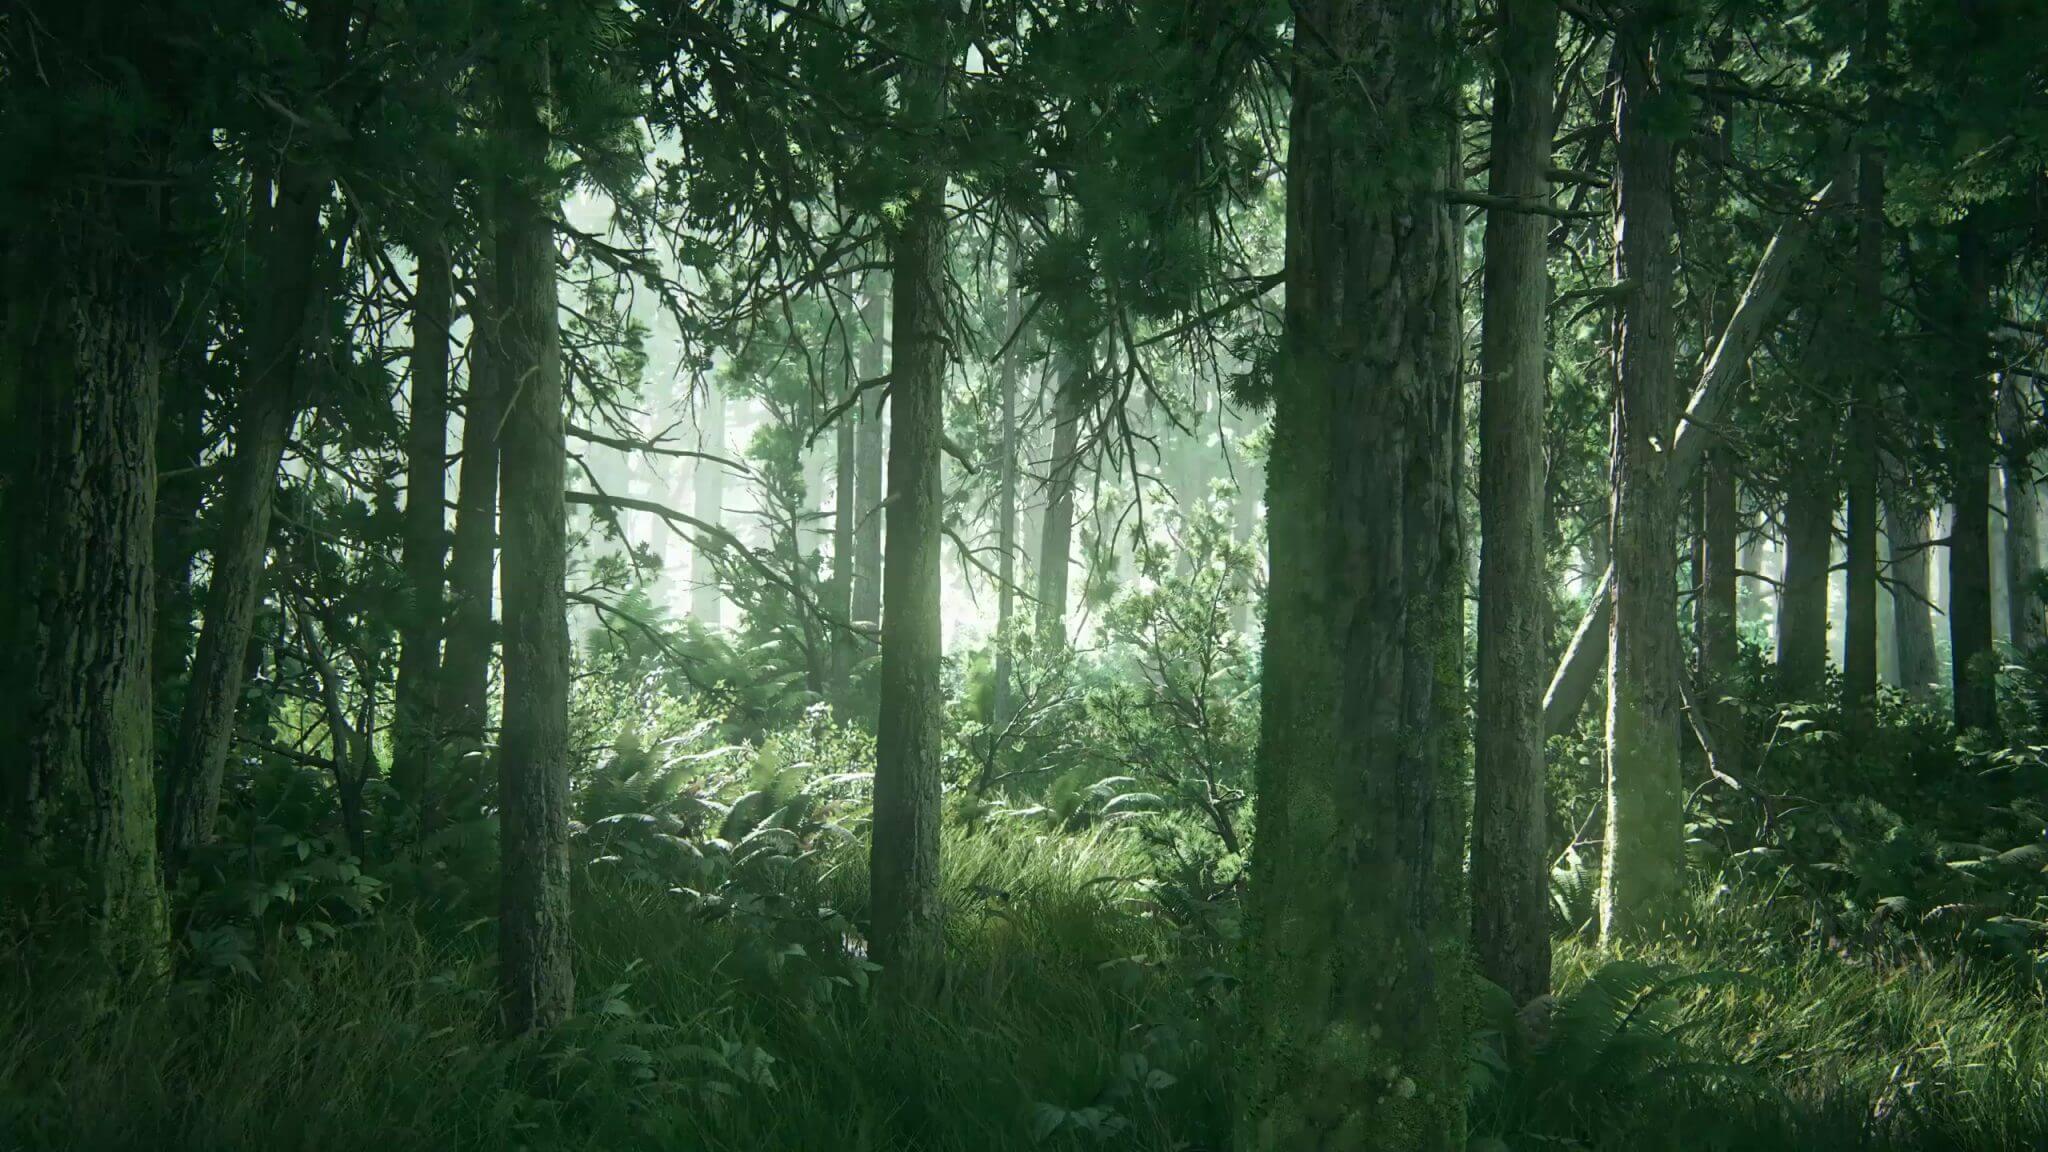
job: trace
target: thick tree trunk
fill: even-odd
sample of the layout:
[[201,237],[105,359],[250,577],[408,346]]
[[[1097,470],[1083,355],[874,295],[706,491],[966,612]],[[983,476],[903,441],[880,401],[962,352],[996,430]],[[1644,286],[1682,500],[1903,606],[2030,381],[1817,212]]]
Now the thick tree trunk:
[[[1260,828],[1252,851],[1246,1020],[1239,1079],[1236,1147],[1249,1152],[1307,1149],[1443,1152],[1465,1148],[1466,981],[1461,637],[1462,581],[1455,485],[1458,318],[1455,233],[1444,196],[1455,164],[1455,8],[1440,0],[1316,0],[1296,5],[1297,50],[1287,171],[1286,308],[1268,483],[1271,565],[1257,778]],[[1390,148],[1407,158],[1399,170],[1384,162]]]
[[1805,414],[1809,425],[1801,431],[1799,457],[1788,480],[1786,496],[1786,560],[1778,627],[1777,664],[1782,692],[1791,700],[1811,699],[1825,680],[1828,651],[1828,596],[1837,490],[1835,474],[1828,464],[1835,428],[1833,413],[1815,410]]
[[[859,406],[859,423],[856,438],[856,485],[859,520],[855,543],[851,608],[853,620],[873,624],[881,619],[882,582],[883,504],[886,491],[884,411],[887,393],[879,387],[868,390]],[[865,335],[858,371],[862,382],[879,379],[886,365],[885,331],[888,311],[883,276],[872,272],[866,276],[863,312]]]
[[[1018,515],[1017,500],[1018,460],[1016,402],[1019,358],[1014,347],[998,367],[1001,410],[997,503],[998,567],[998,607],[995,650],[992,719],[997,728],[1008,722],[1012,711],[1013,661],[1010,638],[1014,618]],[[1009,294],[1002,339],[1009,341],[1022,317],[1021,300],[1013,282]]]
[[502,135],[512,169],[497,182],[496,261],[503,301],[500,336],[507,380],[518,381],[505,414],[501,450],[505,703],[498,761],[501,847],[500,980],[505,1029],[514,1036],[548,1028],[567,1018],[573,1007],[568,846],[568,704],[570,661],[565,592],[566,557],[564,395],[557,324],[556,252],[546,188],[549,132],[542,117],[548,68],[546,46],[520,46],[500,61]]
[[407,455],[407,478],[402,563],[407,593],[400,634],[401,651],[394,694],[392,784],[413,813],[416,829],[424,826],[431,766],[435,760],[437,737],[436,702],[445,601],[446,489],[449,340],[453,284],[450,250],[438,230],[420,244],[417,260]]
[[[1523,1004],[1550,991],[1549,869],[1541,692],[1548,590],[1544,536],[1544,425],[1548,320],[1547,219],[1531,213],[1497,209],[1489,212],[1485,238],[1479,482],[1480,556],[1476,735],[1472,856],[1473,942],[1480,971]],[[1508,0],[1499,8],[1489,194],[1532,202],[1548,200],[1558,13],[1554,0]]]
[[1891,546],[1889,568],[1894,587],[1893,603],[1900,683],[1914,699],[1930,704],[1936,698],[1941,675],[1931,616],[1930,552],[1927,509],[1893,501],[1886,506],[1886,534]]
[[[723,597],[718,569],[711,557],[718,544],[701,532],[694,544],[690,577],[692,593],[690,615],[706,628],[715,629],[722,626]],[[698,460],[695,465],[692,512],[699,521],[716,529],[723,526],[725,476],[724,465],[712,460]],[[698,451],[724,458],[728,450],[727,399],[715,381],[706,381],[706,397],[698,418]]]
[[1959,263],[1964,293],[1959,325],[1952,417],[1948,431],[1954,515],[1949,547],[1949,610],[1955,723],[1959,730],[1980,729],[1996,737],[1999,730],[1996,695],[1997,656],[1993,647],[1990,544],[1990,478],[1993,456],[1993,402],[1989,372],[1990,271],[1977,220],[1967,218],[1961,227]]
[[1740,706],[1733,697],[1740,654],[1738,622],[1738,543],[1740,524],[1737,485],[1730,449],[1722,447],[1709,452],[1701,492],[1703,514],[1697,645],[1700,671],[1699,694],[1704,723],[1712,736],[1715,768],[1740,778],[1747,757]]
[[1657,74],[1683,36],[1644,4],[1618,13],[1615,52],[1622,73],[1617,113],[1616,203],[1620,236],[1615,258],[1615,279],[1627,284],[1617,335],[1617,401],[1614,414],[1611,519],[1615,577],[1608,681],[1606,830],[1599,905],[1603,942],[1654,933],[1674,910],[1683,878],[1682,790],[1678,766],[1681,695],[1676,595],[1677,480],[1662,439],[1678,424],[1674,320],[1673,137],[1654,117],[1653,104],[1667,98]]
[[1036,632],[1040,648],[1048,652],[1067,647],[1066,611],[1069,592],[1076,481],[1080,465],[1079,436],[1085,371],[1081,355],[1064,355],[1054,401],[1054,429],[1047,474],[1045,511],[1042,518],[1036,582],[1037,617]]
[[[83,843],[66,833],[59,856],[81,860],[89,897],[89,923],[98,950],[122,970],[155,975],[167,966],[169,941],[165,892],[158,861],[151,667],[155,582],[153,551],[161,319],[141,271],[109,251],[104,238],[88,240],[69,256],[71,297],[51,349],[68,369],[60,394],[47,397],[40,449],[40,593],[30,649],[32,661],[25,753],[30,837],[58,846],[51,816],[78,812]],[[110,232],[118,225],[103,219],[95,225]]]
[[487,745],[490,663],[494,645],[493,600],[497,542],[499,439],[507,396],[505,357],[500,328],[501,290],[494,259],[487,252],[479,257],[476,315],[472,316],[455,527],[447,570],[448,617],[437,714],[439,731],[463,752],[473,752]]
[[[1670,461],[1665,468],[1675,489],[1689,484],[1712,430],[1745,378],[1748,359],[1764,332],[1806,248],[1815,218],[1847,198],[1849,182],[1839,173],[1810,200],[1804,211],[1780,224],[1703,370],[1686,408],[1684,418],[1671,435]],[[1612,608],[1612,570],[1604,572],[1571,642],[1553,674],[1544,702],[1545,734],[1555,736],[1571,729],[1606,660]]]
[[[261,597],[272,510],[281,458],[302,400],[300,361],[309,302],[317,290],[322,211],[333,180],[317,161],[291,157],[283,166],[274,207],[259,206],[255,216],[267,223],[259,242],[259,277],[235,422],[234,452],[226,465],[220,536],[212,548],[208,597],[185,706],[167,771],[162,835],[165,867],[172,875],[190,849],[211,839],[242,686],[239,674]],[[324,77],[337,70],[346,37],[349,10],[343,0],[310,3],[308,36]]]
[[[947,353],[944,310],[947,180],[943,170],[932,166],[912,182],[901,221],[891,239],[894,336],[880,671],[870,870],[872,952],[896,993],[908,993],[940,959],[943,943],[939,848],[943,721],[941,597],[941,543],[944,514],[941,471]],[[945,115],[952,37],[948,14],[937,6],[909,15],[905,36],[922,53],[902,79],[902,115],[906,131],[933,132]]]

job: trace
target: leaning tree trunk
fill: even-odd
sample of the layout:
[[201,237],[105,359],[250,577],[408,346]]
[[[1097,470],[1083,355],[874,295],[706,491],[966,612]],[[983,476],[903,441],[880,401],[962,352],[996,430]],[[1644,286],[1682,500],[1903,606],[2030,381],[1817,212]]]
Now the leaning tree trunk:
[[[165,892],[158,865],[151,652],[155,591],[153,547],[161,320],[142,274],[101,236],[87,239],[67,260],[71,291],[61,339],[49,342],[68,376],[47,403],[36,486],[41,493],[40,593],[29,656],[32,661],[25,749],[30,836],[53,844],[63,834],[65,858],[82,858],[92,935],[101,954],[122,970],[155,975],[167,966],[169,941]],[[82,838],[51,826],[50,815],[78,810]],[[103,218],[93,223],[111,233],[118,225]]]
[[445,525],[449,342],[452,295],[452,268],[448,243],[435,226],[418,250],[407,450],[407,485],[401,561],[407,595],[400,630],[401,653],[394,692],[392,784],[414,815],[415,829],[424,827],[430,769],[437,752],[436,692],[440,669],[441,632],[444,626],[446,532]]
[[479,253],[477,303],[471,327],[455,527],[446,573],[448,613],[437,713],[439,731],[462,754],[475,755],[488,743],[490,662],[494,644],[493,597],[496,566],[500,429],[508,399],[500,323],[502,289],[491,255]]
[[[1546,217],[1509,207],[1490,210],[1485,235],[1479,481],[1480,555],[1476,734],[1472,858],[1473,942],[1480,971],[1523,1004],[1549,991],[1551,949],[1542,702],[1548,592],[1544,536],[1544,424],[1549,290]],[[1537,204],[1548,199],[1558,12],[1554,0],[1507,0],[1501,5],[1496,44],[1490,195]]]
[[1606,829],[1599,906],[1602,941],[1653,933],[1674,910],[1683,876],[1683,817],[1678,745],[1681,697],[1675,552],[1678,494],[1663,441],[1678,421],[1674,358],[1673,138],[1652,109],[1669,98],[1658,75],[1682,38],[1646,4],[1634,4],[1617,16],[1615,53],[1622,73],[1616,118],[1617,143],[1616,202],[1620,236],[1615,257],[1615,279],[1627,285],[1619,320],[1613,444],[1611,516],[1615,580],[1608,677]]
[[546,46],[516,45],[498,62],[504,155],[513,168],[497,181],[496,261],[503,302],[500,337],[507,380],[518,381],[504,417],[501,452],[503,502],[504,720],[498,760],[501,846],[500,981],[505,1028],[514,1036],[548,1028],[567,1018],[573,1006],[568,845],[568,702],[570,666],[566,613],[565,435],[552,220],[547,199],[549,132],[543,117],[548,68]]
[[[860,402],[855,450],[855,464],[858,517],[853,556],[853,584],[850,599],[852,620],[874,625],[880,621],[882,592],[883,500],[886,489],[884,412],[886,392],[880,386],[869,389]],[[885,331],[888,309],[882,274],[871,272],[865,277],[862,315],[865,338],[860,355],[858,373],[862,383],[878,380],[886,366]]]
[[1037,610],[1035,629],[1041,651],[1051,653],[1067,646],[1066,612],[1069,593],[1076,482],[1080,463],[1079,437],[1085,357],[1065,354],[1054,400],[1054,429],[1046,482],[1046,501],[1041,524],[1035,595]]
[[[242,685],[240,672],[260,602],[273,503],[281,459],[303,395],[299,371],[308,305],[317,287],[322,210],[333,182],[317,160],[293,157],[283,165],[275,205],[254,214],[268,224],[258,242],[258,275],[234,429],[234,450],[226,466],[218,538],[212,547],[208,597],[178,736],[167,766],[162,834],[165,867],[173,875],[187,853],[212,838]],[[334,72],[347,33],[348,7],[339,0],[309,3],[309,36],[324,76]]]
[[1951,477],[1950,499],[1955,509],[1949,547],[1949,607],[1955,725],[1960,730],[1979,729],[1995,736],[1999,729],[1996,695],[1997,658],[1993,646],[1990,546],[1990,478],[1993,454],[1993,400],[1990,392],[1988,334],[1990,272],[1977,220],[1965,219],[1959,238],[1964,297],[1958,327],[1952,415],[1948,430]]
[[1445,197],[1455,165],[1455,7],[1444,0],[1308,0],[1295,6],[1298,32],[1287,172],[1286,303],[1267,490],[1271,565],[1258,759],[1259,833],[1252,848],[1246,1005],[1235,1144],[1240,1150],[1325,1149],[1447,1152],[1465,1147],[1466,1001],[1461,643],[1462,580],[1455,486],[1458,318],[1455,233]]
[[[879,687],[870,872],[872,950],[894,992],[904,994],[938,961],[943,942],[939,882],[942,716],[941,540],[944,512],[941,476],[946,358],[944,296],[947,237],[944,169],[929,167],[908,187],[908,202],[891,240],[894,336]],[[909,16],[905,35],[922,53],[902,77],[902,114],[906,131],[935,133],[946,112],[951,33],[948,15],[935,6]]]

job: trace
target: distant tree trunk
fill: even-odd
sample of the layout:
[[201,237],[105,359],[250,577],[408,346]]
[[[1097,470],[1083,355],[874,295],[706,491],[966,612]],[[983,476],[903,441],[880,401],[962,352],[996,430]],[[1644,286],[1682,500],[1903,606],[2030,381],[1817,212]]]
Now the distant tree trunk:
[[1948,433],[1952,483],[1950,498],[1955,508],[1949,547],[1950,629],[1955,723],[1959,730],[1980,729],[1996,737],[1999,730],[1996,695],[1997,656],[1993,648],[1990,546],[1990,477],[1993,453],[1993,402],[1990,392],[1988,334],[1990,271],[1977,220],[1967,218],[1961,227],[1959,264],[1964,288],[1952,416]]
[[1738,543],[1740,524],[1737,485],[1730,448],[1723,446],[1709,451],[1701,493],[1703,525],[1697,638],[1700,671],[1699,694],[1706,724],[1714,742],[1715,768],[1740,777],[1746,756],[1742,719],[1738,702],[1734,698],[1740,654],[1738,619]]
[[1683,36],[1650,5],[1638,2],[1617,13],[1615,51],[1621,74],[1617,113],[1616,202],[1620,233],[1615,259],[1615,280],[1627,284],[1617,335],[1617,392],[1614,418],[1611,515],[1615,581],[1608,675],[1606,830],[1599,904],[1603,942],[1654,932],[1673,911],[1683,877],[1683,824],[1678,742],[1681,700],[1675,551],[1678,497],[1664,444],[1679,416],[1674,370],[1673,133],[1651,109],[1668,98],[1657,75]]
[[[1488,216],[1485,239],[1479,481],[1480,555],[1474,824],[1472,849],[1473,939],[1480,971],[1521,1004],[1549,992],[1551,954],[1547,817],[1542,706],[1548,592],[1544,535],[1544,424],[1550,280],[1547,269],[1547,219],[1527,212],[1492,210]],[[1489,194],[1535,202],[1548,200],[1558,13],[1553,0],[1505,0],[1497,29]]]
[[413,813],[416,827],[424,826],[430,768],[435,758],[437,738],[436,702],[444,612],[449,335],[453,288],[450,250],[437,228],[421,243],[417,258],[407,455],[407,479],[402,563],[407,593],[400,633],[401,651],[394,694],[392,784]]
[[1086,385],[1083,355],[1063,354],[1061,372],[1054,399],[1054,430],[1047,475],[1045,509],[1042,521],[1036,585],[1037,612],[1036,631],[1040,648],[1048,652],[1065,648],[1068,642],[1066,620],[1072,548],[1076,480],[1080,464],[1079,438],[1082,390]]
[[1832,471],[1825,462],[1833,436],[1833,418],[1826,412],[1809,412],[1810,427],[1802,430],[1799,453],[1802,463],[1795,463],[1787,482],[1785,564],[1779,620],[1777,663],[1782,689],[1790,699],[1808,699],[1818,690],[1827,673],[1828,577],[1832,559],[1833,528],[1837,489]]
[[570,663],[565,591],[566,556],[564,398],[557,324],[556,251],[546,189],[549,131],[543,118],[548,72],[547,47],[513,45],[499,62],[501,128],[511,169],[497,181],[496,260],[503,301],[500,336],[507,379],[517,383],[506,411],[501,449],[505,698],[503,729],[498,759],[501,851],[500,973],[504,1026],[514,1036],[552,1027],[568,1017],[573,1007],[568,846],[568,703]]
[[[929,166],[907,188],[908,202],[891,240],[895,349],[892,376],[880,671],[870,870],[872,951],[892,988],[903,994],[938,961],[943,944],[939,865],[942,729],[941,535],[944,515],[941,470],[947,349],[945,333],[946,174]],[[907,131],[933,132],[945,115],[953,33],[943,5],[906,15],[905,37],[917,50],[901,79],[901,110]]]
[[[1014,613],[1018,526],[1017,487],[1018,460],[1016,398],[1018,378],[1018,355],[1013,347],[998,367],[1001,409],[1000,452],[998,483],[998,609],[995,652],[992,721],[999,727],[1008,721],[1012,710],[1013,660],[1010,639]],[[1021,301],[1014,282],[1010,289],[1001,339],[1010,341],[1022,317]]]
[[[178,737],[167,767],[162,835],[165,867],[172,876],[190,849],[211,839],[242,686],[240,671],[261,597],[273,502],[283,453],[303,396],[299,373],[306,318],[320,265],[321,214],[333,180],[315,161],[294,157],[283,165],[276,204],[253,214],[266,223],[257,239],[258,277],[234,427],[234,449],[226,465],[220,518],[221,534],[211,550],[209,593]],[[316,0],[309,4],[309,40],[325,74],[333,72],[346,39],[348,11],[342,0]]]
[[[878,387],[868,391],[859,406],[859,423],[856,438],[856,485],[859,521],[854,548],[852,603],[852,619],[872,624],[880,621],[882,592],[883,499],[887,490],[884,473],[885,452],[884,421],[886,391]],[[871,272],[866,276],[863,312],[865,339],[859,359],[859,377],[864,382],[879,379],[886,368],[885,342],[888,308],[883,275]]]
[[[1847,588],[1844,635],[1844,713],[1852,733],[1867,731],[1874,713],[1878,684],[1878,499],[1880,403],[1885,391],[1878,384],[1885,360],[1879,351],[1884,334],[1883,308],[1884,172],[1882,152],[1873,144],[1863,147],[1859,160],[1856,267],[1854,273],[1855,328],[1863,355],[1853,367],[1852,399],[1845,473],[1848,487],[1847,526]],[[1889,0],[1865,0],[1865,35],[1858,62],[1875,93],[1881,86],[1888,31]]]
[[[857,653],[855,638],[843,625],[854,618],[852,612],[853,569],[856,536],[863,496],[858,483],[856,434],[858,401],[853,406],[839,413],[834,431],[834,512],[832,522],[832,575],[827,597],[829,611],[841,618],[832,624],[831,682],[827,693],[840,719],[849,719],[848,679]],[[848,389],[858,385],[859,377],[855,371]]]
[[[66,841],[60,855],[82,861],[89,899],[88,919],[96,947],[123,970],[153,975],[167,968],[169,941],[165,892],[158,861],[151,667],[155,582],[153,555],[161,317],[147,277],[106,238],[89,236],[66,254],[69,295],[47,349],[57,358],[58,392],[44,396],[36,487],[42,496],[37,612],[29,647],[31,663],[25,749],[30,839],[53,837],[50,817],[59,809],[79,811],[83,842]],[[103,217],[89,227],[114,234],[119,222]]]
[[[691,575],[692,593],[690,615],[709,629],[722,626],[723,596],[717,567],[711,558],[717,544],[700,534],[694,548]],[[692,514],[704,524],[719,528],[723,524],[725,475],[724,465],[710,460],[698,460],[695,469]],[[727,453],[727,399],[715,381],[707,381],[705,402],[699,414],[699,451],[722,457]]]
[[2005,498],[2008,617],[2010,641],[2016,649],[2024,651],[2048,638],[2048,623],[2044,623],[2043,602],[2035,587],[2040,570],[2039,510],[2032,458],[2033,434],[2025,400],[2013,375],[2007,374],[2001,388],[2000,430],[2002,483]]
[[1894,500],[1886,505],[1886,534],[1891,546],[1889,569],[1894,586],[1893,604],[1900,684],[1914,698],[1925,704],[1933,702],[1941,675],[1932,626],[1929,569],[1930,552],[1927,510]]
[[[1466,1006],[1461,579],[1455,490],[1458,390],[1456,234],[1444,195],[1455,164],[1455,7],[1441,0],[1308,0],[1295,6],[1298,33],[1287,165],[1286,305],[1267,486],[1271,561],[1257,777],[1260,828],[1252,849],[1246,1000],[1234,1145],[1245,1152],[1322,1149],[1450,1152],[1465,1147]],[[1398,176],[1383,158],[1395,147],[1405,159]]]
[[502,292],[493,257],[483,252],[478,259],[477,303],[471,326],[455,527],[447,570],[448,619],[437,712],[439,732],[463,752],[479,751],[488,742],[490,662],[494,645],[493,598],[496,566],[500,427],[509,395],[500,321]]

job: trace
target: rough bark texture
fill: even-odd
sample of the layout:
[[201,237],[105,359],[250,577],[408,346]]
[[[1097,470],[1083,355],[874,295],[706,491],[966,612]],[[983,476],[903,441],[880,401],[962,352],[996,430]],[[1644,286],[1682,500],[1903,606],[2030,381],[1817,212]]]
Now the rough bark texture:
[[1976,221],[1966,220],[1961,229],[1959,262],[1964,296],[1956,337],[1958,345],[1948,433],[1951,473],[1950,500],[1954,509],[1949,538],[1949,612],[1955,721],[1959,730],[1980,729],[1995,736],[1999,728],[1996,700],[1997,657],[1993,647],[1990,542],[1990,478],[1993,454],[1993,400],[1989,372],[1989,268]]
[[1267,488],[1271,562],[1257,787],[1260,804],[1248,907],[1247,1022],[1239,1071],[1236,1147],[1247,1152],[1288,1149],[1442,1151],[1465,1148],[1465,934],[1460,560],[1455,495],[1458,315],[1454,232],[1443,193],[1454,165],[1453,5],[1436,0],[1317,0],[1299,4],[1288,168],[1286,313]]
[[1080,358],[1065,358],[1054,400],[1054,429],[1046,482],[1046,504],[1041,524],[1036,583],[1037,616],[1036,630],[1040,647],[1048,651],[1067,646],[1066,614],[1070,575],[1076,479],[1080,465],[1079,434],[1082,389],[1086,382]]
[[508,397],[499,322],[501,293],[493,259],[486,252],[479,261],[477,312],[472,318],[455,526],[446,574],[448,611],[437,720],[442,735],[461,751],[483,748],[489,727],[488,694],[492,650],[494,646],[493,597],[496,566],[500,426]]
[[[1665,469],[1675,489],[1689,483],[1713,429],[1747,375],[1747,363],[1792,278],[1810,238],[1814,217],[1845,200],[1849,183],[1839,175],[1810,200],[1805,211],[1780,224],[1705,366],[1686,408],[1685,417],[1672,434],[1670,460]],[[1551,736],[1569,730],[1598,678],[1606,658],[1611,618],[1612,570],[1604,573],[1568,648],[1558,664],[1544,699],[1545,732]]]
[[[941,468],[947,354],[944,311],[946,228],[944,170],[934,164],[914,183],[900,224],[891,238],[894,337],[879,688],[870,875],[872,951],[893,990],[905,994],[937,961],[943,945],[939,861],[942,724],[941,537],[944,517]],[[922,52],[922,62],[910,66],[903,80],[902,115],[907,131],[932,132],[944,115],[947,101],[945,70],[951,55],[948,16],[936,8],[913,15],[906,33]]]
[[1921,703],[1931,703],[1937,698],[1941,674],[1932,623],[1928,510],[1902,502],[1887,502],[1885,530],[1890,546],[1888,570],[1893,586],[1893,624],[1897,647],[1899,684]]
[[[208,597],[185,705],[167,772],[162,833],[166,867],[174,872],[186,853],[212,837],[242,683],[240,672],[260,600],[272,509],[281,457],[302,400],[300,361],[308,304],[317,288],[322,210],[333,182],[325,164],[316,158],[293,156],[282,166],[275,205],[253,213],[267,223],[259,240],[259,280],[234,425],[234,451],[226,467],[218,539],[212,548]],[[345,41],[349,13],[342,0],[310,4],[308,36],[323,77],[335,74]]]
[[71,293],[58,350],[69,369],[60,394],[46,399],[38,485],[43,497],[38,612],[34,627],[25,755],[30,836],[56,835],[52,816],[78,814],[83,843],[63,843],[61,856],[81,859],[88,884],[90,930],[101,953],[124,970],[156,974],[168,965],[169,935],[164,887],[158,864],[150,646],[154,623],[153,517],[155,508],[160,316],[142,275],[103,238],[89,239],[70,254]]
[[1603,941],[1655,932],[1673,908],[1683,876],[1682,791],[1678,763],[1681,696],[1676,595],[1677,490],[1663,439],[1678,422],[1674,358],[1673,140],[1652,115],[1655,101],[1668,98],[1660,71],[1677,65],[1664,57],[1681,41],[1646,5],[1635,5],[1617,14],[1615,53],[1622,73],[1616,120],[1617,281],[1629,284],[1620,309],[1611,477],[1611,535],[1615,577],[1608,680],[1606,830],[1599,908]]
[[[1845,468],[1847,487],[1847,581],[1843,649],[1843,705],[1852,735],[1867,728],[1874,715],[1879,673],[1878,498],[1880,410],[1883,335],[1884,160],[1876,145],[1866,145],[1859,154],[1856,264],[1853,277],[1858,343],[1862,354],[1852,368],[1852,403]],[[1886,49],[1889,0],[1865,0],[1865,35],[1858,62],[1873,93],[1879,88]]]
[[[873,624],[880,621],[883,526],[882,504],[886,492],[884,410],[886,394],[880,387],[869,389],[859,406],[859,421],[856,438],[856,486],[859,518],[854,549],[851,611],[853,620]],[[886,365],[885,332],[887,321],[887,296],[882,275],[871,272],[866,279],[863,312],[865,334],[857,372],[862,382],[880,378]]]
[[1778,625],[1777,665],[1782,692],[1790,699],[1808,699],[1819,689],[1826,675],[1828,648],[1828,589],[1837,491],[1836,477],[1828,462],[1836,425],[1834,412],[1817,410],[1807,412],[1786,494],[1786,558]]
[[1711,733],[1716,769],[1740,777],[1746,758],[1741,713],[1733,696],[1739,657],[1739,585],[1737,556],[1740,530],[1737,483],[1729,450],[1722,448],[1709,452],[1701,488],[1702,530],[1697,644],[1699,653],[1701,719]]
[[446,535],[445,526],[449,343],[453,273],[448,246],[438,233],[421,243],[417,258],[407,453],[407,478],[402,563],[407,593],[400,635],[401,650],[394,696],[392,784],[423,826],[430,769],[437,751],[436,693],[441,660],[440,649],[444,618]]
[[[1497,209],[1489,212],[1485,238],[1479,482],[1480,555],[1476,734],[1472,857],[1473,943],[1480,971],[1523,1004],[1548,992],[1551,956],[1547,816],[1541,694],[1548,592],[1545,569],[1544,512],[1547,314],[1550,290],[1547,262],[1548,219],[1531,213]],[[1553,0],[1505,0],[1498,12],[1489,194],[1537,202],[1548,200],[1558,13]]]
[[500,334],[512,397],[506,409],[501,450],[505,703],[498,761],[501,847],[500,974],[504,1026],[513,1036],[551,1027],[569,1016],[573,1003],[568,864],[568,700],[570,667],[565,594],[565,435],[552,223],[544,189],[549,137],[542,115],[548,61],[545,44],[506,42],[500,62],[502,131],[514,169],[497,183],[496,259],[504,306]]
[[2035,434],[2026,415],[2027,402],[2016,376],[2007,374],[2002,384],[2000,413],[2001,475],[2006,511],[2006,583],[2010,642],[2022,652],[2042,642],[2044,636],[2043,602],[2037,587],[2040,570],[2039,508],[2032,455]]

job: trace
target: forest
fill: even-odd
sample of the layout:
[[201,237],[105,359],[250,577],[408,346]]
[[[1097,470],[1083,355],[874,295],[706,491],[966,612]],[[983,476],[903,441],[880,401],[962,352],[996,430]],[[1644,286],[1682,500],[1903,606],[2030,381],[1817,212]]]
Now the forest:
[[1153,1152],[1991,1152],[2048,1148],[2048,2],[2002,0],[0,0],[0,1150],[1149,1150]]

